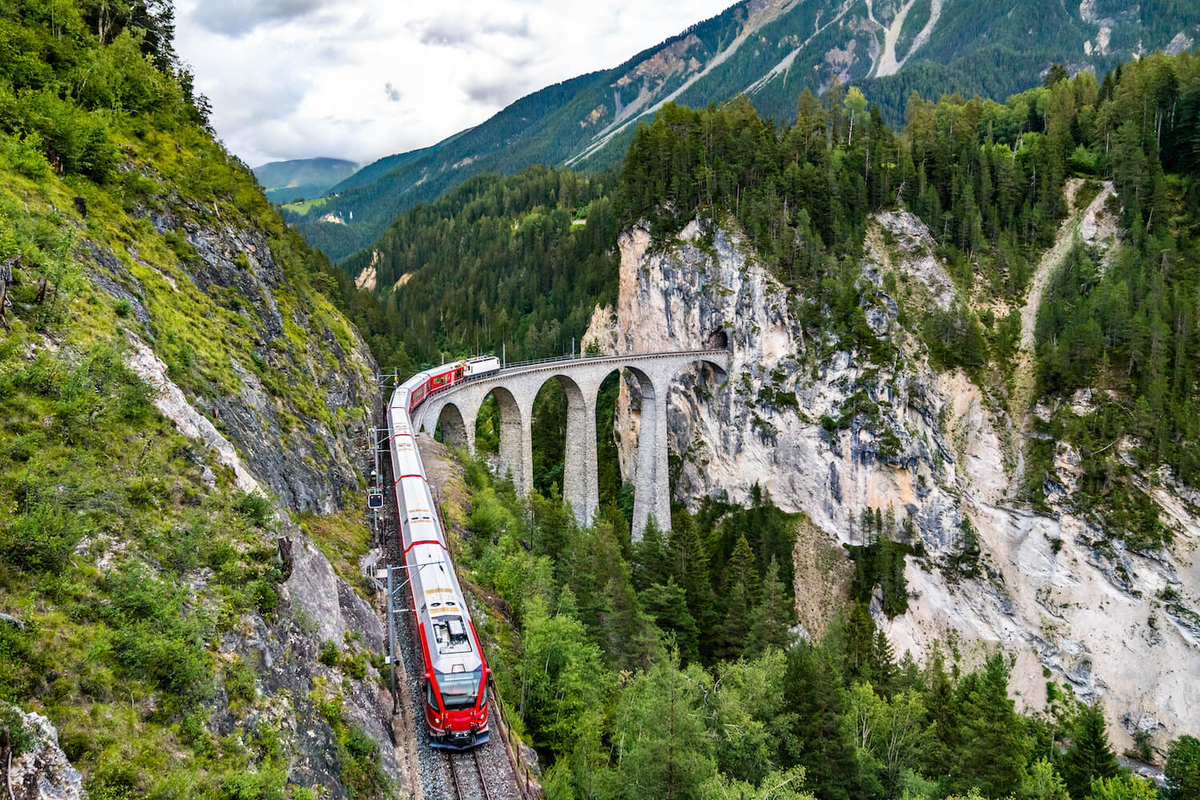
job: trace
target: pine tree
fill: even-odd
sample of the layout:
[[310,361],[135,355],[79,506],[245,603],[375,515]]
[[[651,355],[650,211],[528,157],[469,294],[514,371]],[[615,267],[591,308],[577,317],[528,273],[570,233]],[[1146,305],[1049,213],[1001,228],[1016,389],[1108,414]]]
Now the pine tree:
[[726,612],[724,618],[714,633],[715,643],[714,656],[724,660],[732,660],[741,657],[746,649],[752,612],[745,585],[739,581],[730,584],[725,599]]
[[1007,796],[1015,791],[1022,780],[1028,744],[1024,736],[1022,719],[1015,712],[1014,704],[1008,695],[1008,668],[1003,654],[998,653],[989,659],[974,689],[967,698],[962,719],[964,734],[960,750],[959,764],[961,771],[958,782],[963,791],[973,786],[978,787],[982,794],[989,797]]
[[936,651],[926,667],[925,676],[928,718],[933,727],[934,735],[927,749],[927,772],[932,775],[954,773],[947,765],[954,765],[962,739],[961,702],[950,675],[946,672],[943,654]]
[[711,688],[711,679],[698,667],[680,668],[677,653],[657,662],[633,682],[623,694],[613,738],[619,749],[620,772],[631,796],[675,800],[696,797],[700,784],[714,772],[709,735],[705,728],[700,706],[705,695]]
[[784,705],[794,714],[792,724],[785,729],[781,737],[779,763],[786,766],[803,766],[806,774],[806,784],[821,800],[846,800],[857,795],[857,768],[853,746],[842,723],[843,705],[842,679],[824,644],[819,647],[802,641],[788,653],[787,668],[784,679]]
[[758,600],[760,585],[760,578],[757,567],[755,556],[744,534],[739,539],[723,572],[723,585],[727,592],[737,584],[743,588],[745,601],[750,604],[755,604]]
[[882,630],[877,629],[875,635],[872,648],[871,671],[874,686],[885,696],[890,696],[894,690],[896,675],[896,668],[894,652],[890,642]]
[[874,678],[872,672],[875,656],[875,636],[876,628],[866,603],[861,601],[855,603],[846,621],[845,627],[846,643],[846,676],[849,681],[871,682]]
[[1190,735],[1185,735],[1169,744],[1167,755],[1167,763],[1164,771],[1168,784],[1164,792],[1164,800],[1197,800],[1200,796],[1200,740]]
[[793,618],[793,607],[789,596],[780,580],[778,562],[773,558],[769,564],[762,583],[762,599],[755,609],[745,653],[751,657],[757,657],[769,647],[786,649],[790,643],[789,629]]
[[699,630],[695,620],[689,612],[684,589],[670,576],[666,585],[655,584],[641,594],[643,607],[654,619],[663,632],[673,634],[676,646],[683,664],[686,665],[699,660]]
[[1073,800],[1085,800],[1089,794],[1093,780],[1112,777],[1118,774],[1119,767],[1107,737],[1105,720],[1098,703],[1082,708],[1075,722],[1071,746],[1063,757],[1063,775],[1069,792]]
[[707,553],[690,516],[683,516],[678,525],[674,525],[670,534],[669,546],[670,568],[672,574],[684,589],[687,599],[688,609],[701,632],[711,630],[715,620],[713,589]]
[[627,564],[618,558],[619,567],[609,580],[605,592],[609,612],[601,615],[600,629],[603,633],[601,640],[612,664],[621,669],[631,669],[642,668],[652,660],[657,643],[652,619],[642,609],[629,577]]
[[651,518],[646,527],[641,541],[633,546],[632,573],[635,588],[640,592],[652,585],[666,583],[668,567],[668,556],[657,521]]

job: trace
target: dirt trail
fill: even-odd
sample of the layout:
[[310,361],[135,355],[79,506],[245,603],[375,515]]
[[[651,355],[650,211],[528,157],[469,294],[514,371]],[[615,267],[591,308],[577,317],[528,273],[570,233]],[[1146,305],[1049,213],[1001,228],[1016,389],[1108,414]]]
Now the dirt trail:
[[[1097,219],[1103,212],[1105,205],[1115,192],[1111,181],[1105,181],[1096,197],[1083,209],[1076,208],[1075,197],[1083,183],[1082,179],[1070,179],[1065,187],[1070,214],[1059,228],[1053,246],[1043,253],[1031,280],[1026,300],[1021,309],[1021,333],[1020,348],[1013,376],[1013,389],[1009,404],[1010,418],[1023,434],[1028,430],[1035,386],[1034,364],[1035,332],[1037,317],[1046,288],[1057,273],[1081,232],[1090,240],[1099,241],[1098,232],[1110,233],[1113,226],[1099,223]],[[1016,449],[1017,465],[1015,480],[1011,483],[1012,491],[1019,491],[1023,483],[1025,465],[1023,441]]]

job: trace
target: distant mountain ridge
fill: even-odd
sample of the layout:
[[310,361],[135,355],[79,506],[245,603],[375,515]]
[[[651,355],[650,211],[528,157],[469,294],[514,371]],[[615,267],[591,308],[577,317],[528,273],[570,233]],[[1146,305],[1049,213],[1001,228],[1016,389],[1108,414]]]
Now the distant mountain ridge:
[[1121,61],[1161,49],[1173,53],[1192,48],[1200,38],[1200,5],[1179,0],[1152,0],[1133,7],[1117,0],[1087,0],[1077,5],[1020,0],[1011,6],[977,0],[746,0],[613,68],[584,75],[523,97],[485,122],[425,149],[383,158],[336,186],[320,220],[293,218],[309,241],[338,261],[375,241],[398,214],[417,203],[432,200],[470,176],[486,172],[513,173],[537,162],[599,172],[620,160],[636,127],[669,101],[698,108],[746,93],[760,113],[782,123],[793,119],[797,97],[806,87],[820,94],[836,80],[859,86],[892,124],[902,121],[904,101],[913,90],[933,99],[947,92],[1002,99],[1039,81],[1052,64],[1065,64],[1070,71],[1094,70],[1101,75]]
[[322,196],[336,184],[354,174],[359,167],[355,162],[332,158],[312,158],[268,163],[254,169],[253,173],[262,185],[269,200],[278,203],[284,203],[299,199],[304,200]]

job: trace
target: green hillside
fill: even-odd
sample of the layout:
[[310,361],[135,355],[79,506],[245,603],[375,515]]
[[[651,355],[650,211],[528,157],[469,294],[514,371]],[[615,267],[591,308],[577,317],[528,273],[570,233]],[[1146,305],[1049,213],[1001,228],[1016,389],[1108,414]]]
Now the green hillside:
[[534,167],[512,177],[479,176],[432,204],[419,206],[403,214],[371,250],[353,255],[347,264],[353,273],[373,269],[380,300],[356,293],[348,278],[343,280],[360,329],[383,363],[402,367],[437,362],[444,353],[459,355],[500,351],[503,342],[512,360],[553,356],[569,350],[572,337],[580,341],[597,302],[615,301],[616,260],[611,248],[617,234],[615,210],[609,196],[615,187],[615,176],[586,178],[570,172]]

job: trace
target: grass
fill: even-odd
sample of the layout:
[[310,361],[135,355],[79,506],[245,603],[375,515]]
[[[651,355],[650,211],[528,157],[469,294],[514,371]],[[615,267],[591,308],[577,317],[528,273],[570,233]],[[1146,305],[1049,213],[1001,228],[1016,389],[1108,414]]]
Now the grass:
[[[218,681],[211,645],[245,613],[260,610],[262,587],[273,587],[281,578],[273,559],[273,534],[243,496],[227,484],[210,487],[201,476],[206,455],[150,407],[144,385],[125,367],[118,344],[96,343],[86,350],[24,357],[37,338],[17,329],[0,343],[0,416],[5,434],[0,468],[0,605],[26,623],[24,631],[8,624],[0,629],[0,698],[49,715],[76,765],[86,773],[91,796],[111,797],[165,787],[185,775],[202,786],[246,761],[223,748],[191,747],[179,737],[179,722],[206,709]],[[224,678],[236,699],[253,702],[244,677],[231,681],[228,670]]]
[[302,216],[306,216],[312,209],[321,207],[327,203],[328,198],[317,198],[299,202],[283,204],[281,208],[286,211]]

